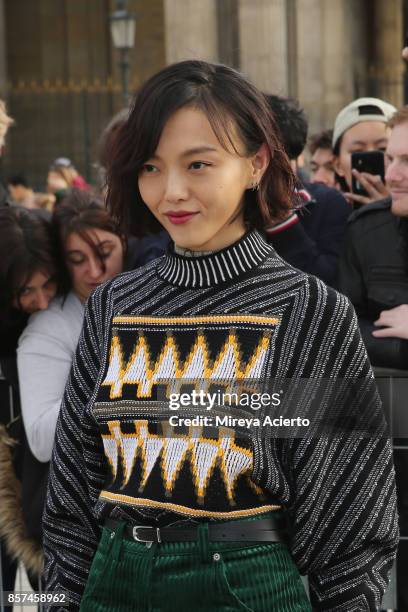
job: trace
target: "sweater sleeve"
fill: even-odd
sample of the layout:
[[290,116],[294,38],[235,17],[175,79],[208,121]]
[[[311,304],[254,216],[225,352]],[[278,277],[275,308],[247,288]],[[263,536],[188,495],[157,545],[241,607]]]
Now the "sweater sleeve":
[[21,339],[18,350],[18,376],[23,420],[28,442],[32,453],[39,461],[46,462],[50,461],[55,435],[55,430],[64,390],[72,362],[72,350],[62,338],[60,333],[47,317],[47,328],[36,330],[29,324]]
[[[293,494],[289,509],[292,520],[293,534],[291,546],[294,558],[301,571],[308,574],[314,609],[340,612],[375,611],[380,609],[382,597],[388,583],[388,574],[395,557],[398,539],[395,480],[391,445],[387,433],[381,405],[369,362],[360,334],[354,310],[344,296],[331,291],[326,306],[317,317],[321,330],[309,347],[314,369],[307,373],[311,378],[320,371],[323,377],[331,378],[344,390],[335,408],[338,419],[336,429],[320,435],[290,441],[287,462]],[[328,413],[333,414],[333,405],[326,404]],[[352,428],[343,427],[343,423],[352,423]]]
[[63,590],[67,592],[71,610],[78,610],[92,559],[99,541],[100,529],[94,514],[94,509],[104,479],[105,467],[101,437],[96,423],[87,406],[95,389],[99,371],[101,346],[103,342],[103,314],[101,304],[106,304],[106,299],[98,297],[103,293],[97,289],[89,300],[85,312],[84,324],[64,396],[57,425],[55,444],[52,457],[46,504],[43,518],[44,536],[44,584],[47,591],[53,592]]

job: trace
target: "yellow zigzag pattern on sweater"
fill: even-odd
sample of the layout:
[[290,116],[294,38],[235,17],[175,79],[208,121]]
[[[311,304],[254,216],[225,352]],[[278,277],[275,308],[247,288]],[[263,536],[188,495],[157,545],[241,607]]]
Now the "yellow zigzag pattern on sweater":
[[[131,476],[137,456],[141,455],[142,471],[139,492],[143,490],[156,462],[160,461],[163,484],[167,493],[171,494],[180,471],[187,460],[190,465],[196,493],[199,500],[203,500],[210,477],[217,462],[227,489],[229,501],[234,504],[234,485],[239,476],[250,471],[253,463],[253,456],[251,451],[235,444],[233,431],[220,427],[218,439],[206,438],[202,437],[202,427],[192,428],[189,435],[178,435],[166,436],[148,433],[148,420],[134,420],[135,433],[122,433],[119,420],[107,422],[110,433],[102,435],[105,453],[113,472],[113,477],[116,478],[119,457],[121,457],[124,473],[123,487],[127,484]],[[258,493],[258,487],[254,486]]]
[[123,352],[118,335],[112,338],[109,367],[102,385],[111,387],[110,392],[110,399],[120,398],[124,384],[137,385],[137,398],[147,398],[151,396],[152,387],[159,382],[167,381],[168,392],[176,392],[183,380],[232,381],[247,379],[260,379],[269,344],[270,333],[265,331],[253,353],[246,363],[242,362],[238,341],[234,331],[230,331],[227,339],[214,361],[210,359],[206,338],[203,332],[198,332],[197,338],[189,354],[184,362],[180,359],[178,350],[174,337],[169,334],[157,359],[153,362],[145,336],[139,336],[136,346],[128,362],[124,363]]

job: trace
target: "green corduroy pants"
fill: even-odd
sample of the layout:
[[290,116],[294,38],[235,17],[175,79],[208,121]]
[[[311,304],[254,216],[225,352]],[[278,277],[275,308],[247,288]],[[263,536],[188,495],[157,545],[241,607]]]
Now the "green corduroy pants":
[[197,541],[155,544],[149,546],[123,538],[123,522],[113,531],[103,527],[101,539],[93,561],[80,608],[81,612],[231,612],[239,611],[268,612],[310,612],[311,608],[298,571],[285,545],[281,543],[254,543],[245,546],[241,543],[208,541],[208,523],[199,524]]

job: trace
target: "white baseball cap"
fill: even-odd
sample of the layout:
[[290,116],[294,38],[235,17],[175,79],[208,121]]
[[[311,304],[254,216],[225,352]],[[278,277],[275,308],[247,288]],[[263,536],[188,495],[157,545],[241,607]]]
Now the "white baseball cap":
[[386,124],[397,109],[392,105],[378,98],[364,97],[355,100],[342,109],[337,116],[335,121],[332,142],[333,149],[341,135],[346,131],[353,126],[364,121],[382,121]]

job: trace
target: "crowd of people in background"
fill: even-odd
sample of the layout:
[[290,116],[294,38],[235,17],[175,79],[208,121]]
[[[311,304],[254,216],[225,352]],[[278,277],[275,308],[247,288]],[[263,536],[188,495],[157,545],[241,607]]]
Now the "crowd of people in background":
[[[96,287],[124,271],[137,268],[164,254],[171,239],[164,230],[154,233],[139,225],[139,219],[129,219],[130,232],[126,236],[104,204],[105,189],[90,186],[68,157],[60,156],[50,163],[43,191],[37,193],[19,167],[0,186],[0,323],[1,371],[13,389],[23,419],[2,428],[0,448],[0,498],[8,501],[0,508],[0,531],[4,590],[13,590],[17,559],[25,563],[33,588],[38,588],[38,575],[41,564],[41,520],[45,499],[45,491],[59,408],[83,321],[84,303]],[[282,145],[299,180],[293,196],[293,207],[286,219],[263,229],[267,240],[289,264],[320,279],[347,296],[355,308],[364,341],[372,366],[408,370],[408,106],[398,110],[387,101],[369,97],[358,98],[340,110],[333,125],[309,138],[306,114],[296,101],[264,92],[280,130]],[[382,151],[385,162],[385,173],[383,177],[352,168],[352,153]],[[128,111],[122,111],[104,131],[100,165],[103,169],[118,126],[125,121]],[[408,609],[408,591],[403,577],[408,567],[407,543],[399,551],[399,598],[401,610]],[[14,122],[0,101],[0,153],[6,154],[6,133]],[[399,479],[401,526],[408,537],[407,484]],[[20,440],[20,450],[11,452],[9,442],[14,436]],[[356,181],[365,191],[364,196],[352,190]],[[298,165],[302,154],[308,162],[302,169]],[[403,463],[399,467],[400,473],[407,473]]]

